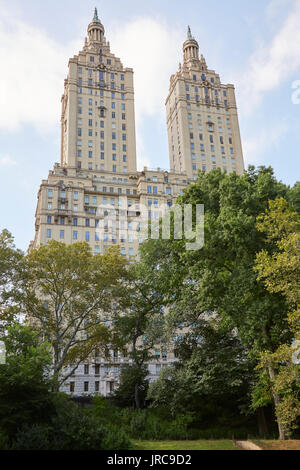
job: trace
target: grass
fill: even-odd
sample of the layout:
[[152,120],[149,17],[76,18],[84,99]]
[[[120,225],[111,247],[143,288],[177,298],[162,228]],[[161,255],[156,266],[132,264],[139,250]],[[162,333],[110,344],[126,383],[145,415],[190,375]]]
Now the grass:
[[274,440],[250,440],[264,450],[300,450],[300,440],[288,440],[284,441]]
[[154,450],[158,451],[163,450],[237,450],[234,444],[231,440],[199,440],[195,441],[134,441],[135,446],[137,450]]

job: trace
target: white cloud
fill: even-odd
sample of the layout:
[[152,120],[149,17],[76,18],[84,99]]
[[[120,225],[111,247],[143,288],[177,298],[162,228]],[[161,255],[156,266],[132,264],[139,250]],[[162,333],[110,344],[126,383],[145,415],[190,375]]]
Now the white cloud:
[[[44,32],[18,19],[16,14],[5,7],[0,19],[0,62],[5,65],[5,72],[0,75],[0,109],[5,110],[0,116],[0,128],[13,131],[24,125],[31,124],[40,131],[51,130],[59,123],[61,109],[60,100],[63,89],[63,81],[67,72],[67,60],[84,47],[81,40],[63,46],[52,39]],[[164,104],[169,88],[169,79],[180,59],[180,46],[183,41],[182,33],[175,25],[171,27],[158,19],[142,17],[125,24],[115,23],[110,27],[107,36],[111,43],[111,51],[122,60],[124,66],[134,68],[137,141],[137,151],[140,168],[151,165],[143,141],[140,129],[145,118],[156,116],[165,127],[165,108]],[[0,1],[2,9],[5,5]]]
[[[300,75],[300,30],[299,26],[300,22],[300,0],[294,0],[288,14],[281,27],[269,44],[263,43],[260,44],[250,58],[246,71],[240,82],[240,100],[243,113],[247,114],[252,112],[260,103],[265,93],[276,89],[285,81],[289,78],[294,76],[296,72]],[[269,15],[274,14],[274,10],[283,4],[279,0],[271,2],[269,11]]]
[[165,101],[168,96],[170,75],[176,71],[176,65],[181,60],[180,53],[180,46],[183,42],[183,33],[176,25],[172,27],[161,21],[153,18],[141,17],[134,20],[125,25],[113,24],[109,33],[111,49],[122,60],[123,65],[134,69],[135,98],[137,141],[138,166],[140,170],[145,166],[151,167],[144,145],[140,129],[145,117],[157,117],[162,126],[166,126]]
[[112,30],[109,34],[111,41],[111,48],[114,53],[121,58],[124,65],[134,69],[136,103],[136,112],[138,120],[145,116],[165,115],[164,103],[167,97],[169,86],[170,75],[174,72],[175,67],[180,58],[179,54],[180,46],[183,41],[183,37],[176,27],[172,28],[167,24],[152,18],[142,17],[134,20],[125,25],[113,25]]
[[6,154],[4,155],[0,155],[0,167],[8,167],[15,166],[16,164],[16,162],[10,155]]
[[246,136],[243,140],[243,148],[245,160],[245,164],[246,168],[249,164],[263,164],[263,158],[269,150],[276,149],[280,146],[281,139],[290,131],[290,127],[289,123],[287,119],[282,119],[282,121],[276,124],[271,123],[263,128],[259,131],[252,135]]
[[52,40],[43,32],[21,21],[14,15],[5,10],[0,19],[0,61],[3,66],[0,81],[1,92],[0,97],[0,108],[2,112],[0,116],[0,128],[13,131],[23,125],[30,124],[41,130],[52,128],[59,122],[60,112],[60,99],[63,89],[63,82],[66,72],[67,57],[74,54],[78,46],[74,44],[70,44],[64,47]]

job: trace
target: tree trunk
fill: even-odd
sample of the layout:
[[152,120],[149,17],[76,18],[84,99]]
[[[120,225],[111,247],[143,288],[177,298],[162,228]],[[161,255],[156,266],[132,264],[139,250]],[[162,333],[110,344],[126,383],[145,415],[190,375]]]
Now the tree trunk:
[[140,410],[140,404],[139,389],[139,385],[137,384],[135,384],[135,401],[136,409]]
[[261,437],[267,437],[269,434],[268,424],[265,415],[264,408],[258,408],[257,411],[257,419],[258,423],[259,435]]
[[[280,398],[279,396],[273,388],[273,386],[271,386],[272,394],[275,406],[275,412],[280,403]],[[282,426],[278,421],[278,418],[277,420],[279,435],[279,440],[285,440],[286,438],[285,432]],[[269,375],[272,383],[275,379],[275,372],[272,366],[270,366],[268,367]]]

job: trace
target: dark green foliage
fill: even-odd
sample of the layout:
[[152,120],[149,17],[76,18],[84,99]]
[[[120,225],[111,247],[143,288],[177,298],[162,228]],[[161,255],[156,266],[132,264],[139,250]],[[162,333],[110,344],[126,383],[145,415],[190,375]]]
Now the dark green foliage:
[[[211,439],[231,438],[233,434],[237,438],[247,438],[248,433],[256,434],[255,420],[247,418],[237,419],[232,413],[232,416],[225,416],[224,409],[221,404],[210,405],[210,415],[208,419],[202,419],[201,413],[186,412],[172,416],[167,407],[159,407],[152,409],[136,410],[128,408],[119,408],[110,404],[104,399],[100,398],[96,398],[91,412],[103,423],[110,423],[123,431],[128,436],[132,439],[151,440],[182,440]],[[203,409],[208,408],[204,400],[199,407]]]
[[62,397],[56,400],[57,414],[53,416],[50,424],[46,425],[41,425],[27,426],[21,429],[17,434],[13,444],[13,450],[119,450],[124,450],[132,448],[132,444],[123,431],[116,426],[107,423],[103,424],[97,417],[91,414],[87,408],[83,408],[73,403],[69,399]]
[[[249,390],[256,377],[253,372],[262,351],[274,352],[283,344],[290,343],[292,338],[287,319],[289,308],[287,301],[280,293],[268,291],[263,281],[259,280],[255,268],[257,254],[265,249],[271,255],[277,247],[267,244],[265,234],[258,230],[257,223],[258,217],[268,209],[270,200],[282,198],[292,201],[294,206],[299,208],[299,184],[291,189],[275,179],[272,168],[261,167],[257,169],[251,167],[241,176],[223,173],[219,170],[207,174],[200,172],[196,183],[188,187],[178,201],[179,205],[192,204],[205,204],[205,220],[204,224],[205,240],[204,248],[197,251],[186,251],[186,240],[150,240],[143,245],[141,251],[141,259],[146,264],[157,267],[163,291],[170,292],[170,307],[167,319],[170,328],[175,328],[180,324],[188,328],[191,323],[200,324],[207,318],[207,313],[212,311],[219,322],[217,330],[224,327],[233,334],[231,341],[233,346],[232,362],[227,354],[228,362],[224,362],[225,344],[221,336],[216,337],[215,345],[211,344],[207,361],[202,354],[196,340],[192,348],[195,352],[190,356],[182,358],[184,372],[180,378],[182,390],[187,389],[190,396],[196,390],[201,394],[206,393],[210,399],[214,397],[224,404],[231,400],[236,404],[236,413],[243,407],[250,409]],[[180,406],[181,399],[178,388],[173,387],[177,402]],[[235,341],[240,343],[240,351],[236,348]],[[161,392],[161,400],[167,400]],[[226,348],[230,352],[230,341]]]
[[126,365],[122,367],[120,377],[120,384],[118,388],[114,393],[112,398],[115,403],[119,406],[126,407],[136,406],[136,395],[138,392],[139,398],[139,403],[141,408],[145,406],[145,402],[149,385],[148,381],[146,378],[149,372],[147,366],[145,365],[138,366],[134,364],[130,365]]
[[4,430],[10,440],[14,436],[20,426],[44,423],[48,421],[54,410],[51,393],[52,382],[48,376],[48,372],[51,361],[51,357],[47,344],[39,345],[37,334],[29,328],[24,326],[16,325],[13,327],[9,328],[7,337],[3,338],[6,345],[6,364],[0,366],[0,428]]

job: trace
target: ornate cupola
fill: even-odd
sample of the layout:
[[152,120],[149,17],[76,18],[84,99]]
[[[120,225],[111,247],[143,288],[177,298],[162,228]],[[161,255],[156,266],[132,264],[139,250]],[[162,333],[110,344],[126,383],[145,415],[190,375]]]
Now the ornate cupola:
[[97,7],[96,9],[95,7],[94,17],[91,23],[89,24],[88,29],[88,38],[89,44],[96,43],[102,43],[104,40],[104,31],[105,33],[104,27],[98,17]]
[[198,43],[192,35],[191,30],[189,25],[188,27],[187,40],[184,42],[183,47],[184,59],[184,63],[199,61],[199,45]]

